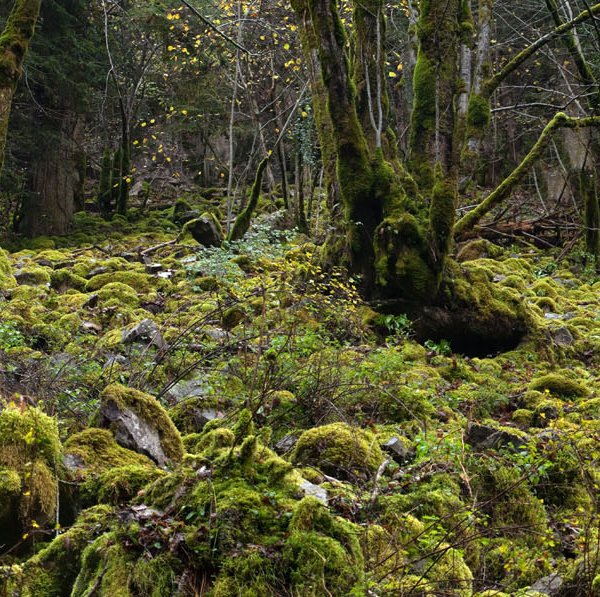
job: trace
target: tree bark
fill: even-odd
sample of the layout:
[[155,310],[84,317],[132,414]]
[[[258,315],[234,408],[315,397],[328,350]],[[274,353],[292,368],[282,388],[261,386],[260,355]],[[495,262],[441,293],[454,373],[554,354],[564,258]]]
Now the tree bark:
[[83,125],[81,118],[73,112],[66,112],[63,117],[61,129],[51,142],[39,148],[39,152],[32,161],[28,192],[23,202],[18,231],[31,238],[43,235],[62,235],[67,233],[75,208],[75,195],[79,180],[78,147]]
[[21,75],[23,62],[27,52],[30,40],[34,32],[41,5],[41,0],[15,0],[4,30],[0,36],[0,171],[3,165],[9,118],[12,102],[17,83]]

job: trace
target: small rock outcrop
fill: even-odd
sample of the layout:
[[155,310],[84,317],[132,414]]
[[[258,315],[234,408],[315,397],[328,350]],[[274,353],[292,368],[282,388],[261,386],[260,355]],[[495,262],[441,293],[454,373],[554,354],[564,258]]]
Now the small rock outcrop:
[[118,444],[147,456],[160,466],[164,466],[172,462],[179,462],[183,456],[183,446],[179,432],[160,403],[153,397],[140,391],[117,384],[112,384],[103,391],[97,420],[100,427],[109,428],[113,433]]

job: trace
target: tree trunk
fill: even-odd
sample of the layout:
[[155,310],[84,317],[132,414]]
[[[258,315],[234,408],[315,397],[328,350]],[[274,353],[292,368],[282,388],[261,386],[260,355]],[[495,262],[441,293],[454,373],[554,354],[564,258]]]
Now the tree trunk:
[[34,32],[42,0],[15,0],[4,30],[0,36],[0,170],[2,169],[4,157],[9,118],[14,92],[22,71],[22,64],[27,52],[29,42]]
[[67,234],[75,206],[75,193],[79,182],[78,141],[82,133],[82,122],[80,117],[71,112],[64,114],[61,129],[52,142],[40,147],[39,152],[32,161],[28,193],[23,203],[19,227],[19,231],[30,238],[42,235],[62,235]]

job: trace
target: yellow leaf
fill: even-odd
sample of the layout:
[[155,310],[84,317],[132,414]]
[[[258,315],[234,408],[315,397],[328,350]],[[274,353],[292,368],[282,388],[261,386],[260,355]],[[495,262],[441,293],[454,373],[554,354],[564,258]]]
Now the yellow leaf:
[[285,50],[289,50],[290,49],[290,45],[289,43],[285,43],[287,44],[283,44],[285,45],[283,46]]
[[395,78],[397,76],[395,72],[391,71],[388,73],[388,77],[393,78]]

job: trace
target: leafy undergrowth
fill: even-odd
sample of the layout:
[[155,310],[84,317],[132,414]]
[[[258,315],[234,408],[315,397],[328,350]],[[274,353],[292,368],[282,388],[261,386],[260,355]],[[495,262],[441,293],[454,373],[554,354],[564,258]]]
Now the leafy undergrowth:
[[[379,315],[362,303],[354,284],[341,270],[323,271],[318,264],[318,249],[300,236],[259,225],[244,241],[206,250],[188,240],[173,245],[167,218],[153,215],[154,233],[131,233],[123,222],[102,226],[90,216],[80,216],[78,232],[68,239],[45,239],[0,257],[0,388],[0,595],[209,595],[213,596],[312,595],[543,595],[558,585],[553,595],[600,595],[600,538],[597,500],[600,427],[600,282],[574,258],[555,263],[553,257],[518,248],[463,251],[460,267],[493,283],[496,296],[511,297],[527,306],[532,329],[515,350],[478,359],[456,354],[447,340],[416,342],[405,315]],[[168,462],[158,467],[149,450],[139,455],[98,413],[112,400],[120,405],[126,395],[138,414],[150,411]]]

